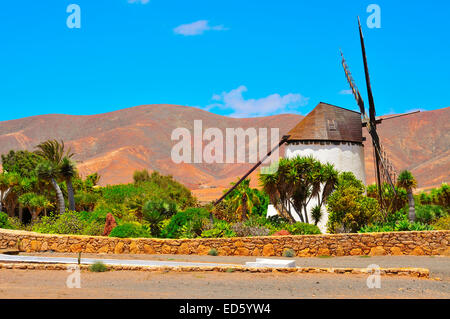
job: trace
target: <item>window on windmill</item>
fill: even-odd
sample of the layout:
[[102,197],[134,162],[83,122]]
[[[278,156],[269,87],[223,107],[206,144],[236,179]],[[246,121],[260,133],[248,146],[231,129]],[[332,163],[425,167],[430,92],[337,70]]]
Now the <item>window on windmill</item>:
[[337,124],[335,120],[328,120],[328,129],[331,131],[336,131],[337,129]]

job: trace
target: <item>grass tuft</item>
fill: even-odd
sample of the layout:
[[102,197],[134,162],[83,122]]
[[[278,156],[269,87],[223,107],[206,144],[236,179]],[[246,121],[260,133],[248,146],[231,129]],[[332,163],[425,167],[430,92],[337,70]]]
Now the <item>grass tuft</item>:
[[218,251],[214,248],[212,248],[208,253],[208,255],[212,256],[216,256],[218,255]]
[[295,253],[293,249],[285,249],[283,252],[283,257],[288,257],[290,258],[295,256]]
[[100,262],[96,262],[89,267],[89,270],[92,272],[105,272],[109,270],[107,266],[106,265],[99,261]]

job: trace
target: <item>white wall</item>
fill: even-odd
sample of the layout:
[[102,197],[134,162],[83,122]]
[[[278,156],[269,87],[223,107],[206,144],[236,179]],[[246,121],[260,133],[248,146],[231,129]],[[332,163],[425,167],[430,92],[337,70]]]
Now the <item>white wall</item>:
[[322,163],[328,162],[333,164],[338,171],[348,171],[353,172],[355,176],[365,184],[365,171],[364,152],[364,148],[362,145],[352,144],[327,145],[313,144],[307,144],[309,145],[302,144],[296,145],[290,144],[286,146],[285,158],[292,158],[297,156],[301,156],[303,157],[311,155]]
[[[285,158],[290,158],[301,156],[303,157],[311,155],[322,163],[328,162],[333,164],[338,171],[348,171],[353,172],[355,176],[365,184],[365,173],[364,148],[362,145],[352,144],[327,145],[313,144],[300,144],[296,145],[290,144],[286,146]],[[328,219],[328,214],[324,206],[322,212],[323,213],[322,218],[318,225],[322,233],[326,233],[326,226]],[[309,222],[312,223],[312,220],[310,214],[312,208],[317,204],[317,200],[313,198],[307,207]],[[274,207],[270,204],[267,216],[273,215],[277,213]],[[300,220],[294,210],[294,218],[298,221]]]

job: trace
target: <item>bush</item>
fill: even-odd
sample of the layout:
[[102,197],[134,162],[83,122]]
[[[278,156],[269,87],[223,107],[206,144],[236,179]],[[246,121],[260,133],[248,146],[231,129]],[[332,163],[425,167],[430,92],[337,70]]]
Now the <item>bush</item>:
[[402,220],[395,223],[381,223],[364,226],[357,232],[361,233],[380,232],[404,231],[423,231],[434,230],[434,227],[430,225],[424,224],[417,222],[412,223],[407,220]]
[[0,228],[3,228],[8,229],[12,228],[12,226],[8,218],[8,215],[5,213],[0,211]]
[[286,229],[290,234],[295,235],[302,235],[317,234],[321,234],[321,232],[319,228],[315,225],[306,223],[296,222],[297,223],[285,225]]
[[9,216],[8,221],[11,226],[10,229],[21,230],[28,231],[32,231],[31,224],[26,224],[26,225],[20,221],[18,217],[10,217]]
[[213,228],[207,230],[203,230],[202,234],[201,232],[201,237],[206,238],[210,238],[231,237],[236,237],[236,233],[231,229],[231,225],[228,222],[219,220],[214,223]]
[[436,229],[439,230],[450,230],[450,216],[447,216],[439,218],[432,226]]
[[364,188],[358,180],[352,181],[349,174],[344,180],[341,176],[336,190],[328,199],[328,206],[329,218],[327,226],[330,233],[347,232],[356,232],[364,226],[381,220],[382,216],[380,212],[380,208],[376,199],[364,195]]
[[111,205],[125,203],[127,199],[138,197],[145,198],[148,200],[162,200],[167,202],[172,201],[176,202],[178,206],[182,209],[196,205],[197,201],[192,195],[188,188],[174,180],[173,177],[160,175],[158,172],[154,171],[149,176],[144,178],[136,183],[121,185],[107,186],[103,188],[103,197],[105,202]]
[[161,231],[161,225],[162,221],[167,219],[176,213],[176,203],[172,201],[166,202],[162,200],[152,200],[145,203],[142,210],[143,217],[150,225],[151,232],[153,236],[159,236]]
[[434,205],[417,205],[415,206],[416,216],[416,221],[421,223],[430,224],[441,217],[445,216],[448,214],[442,206]]
[[101,262],[96,262],[90,266],[89,269],[92,272],[105,272],[109,270],[107,266]]
[[183,229],[183,226],[187,226],[184,229],[185,231],[189,227],[192,237],[197,236],[201,234],[204,220],[208,220],[209,213],[206,209],[200,208],[190,208],[184,211],[176,213],[171,219],[169,223],[161,232],[161,236],[167,238],[178,238],[182,235]]
[[109,237],[128,238],[142,238],[151,237],[148,231],[145,230],[140,224],[136,223],[125,223],[123,224],[115,227],[111,232],[109,236]]
[[212,248],[208,253],[208,255],[215,256],[219,255],[218,254],[218,251],[216,249]]
[[295,255],[295,253],[293,249],[285,249],[283,252],[283,257],[294,257]]
[[62,214],[51,214],[48,216],[44,216],[38,221],[32,225],[32,230],[39,233],[62,234],[89,235],[98,235],[102,233],[104,226],[104,224],[94,221],[87,220],[85,214],[72,211],[67,211]]

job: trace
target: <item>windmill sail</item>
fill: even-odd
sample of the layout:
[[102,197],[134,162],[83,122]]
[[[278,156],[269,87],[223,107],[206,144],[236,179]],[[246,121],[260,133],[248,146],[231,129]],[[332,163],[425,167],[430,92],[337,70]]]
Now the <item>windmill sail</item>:
[[364,102],[351,74],[342,52],[341,51],[342,63],[346,77],[356,101],[359,107],[363,121],[371,137],[374,150],[375,167],[376,177],[376,182],[378,190],[378,194],[382,207],[387,208],[391,203],[387,203],[383,197],[382,186],[385,183],[389,184],[396,196],[396,192],[394,184],[396,173],[392,164],[389,160],[380,143],[380,139],[377,132],[377,125],[376,114],[372,90],[370,80],[367,60],[364,39],[359,18],[358,16],[358,21],[360,38],[365,75],[367,91],[369,103],[369,115],[367,116],[364,105]]

